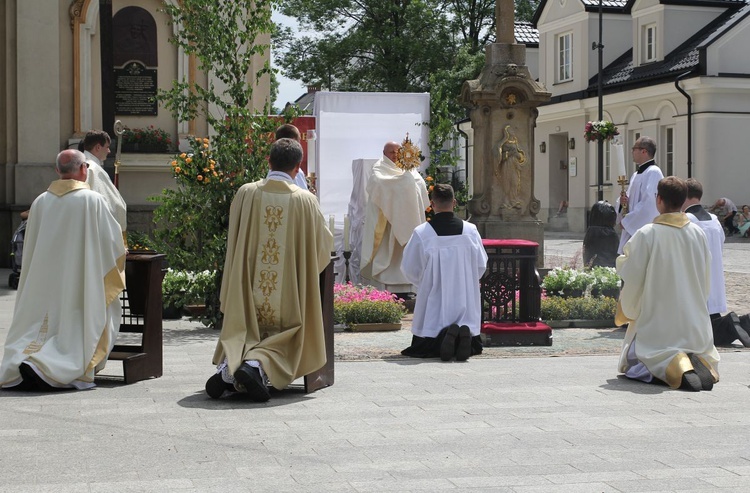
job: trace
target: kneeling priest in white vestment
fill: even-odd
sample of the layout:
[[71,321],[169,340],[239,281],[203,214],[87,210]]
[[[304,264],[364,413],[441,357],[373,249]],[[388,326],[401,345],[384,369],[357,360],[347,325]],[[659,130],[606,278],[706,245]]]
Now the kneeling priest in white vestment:
[[648,382],[658,379],[674,389],[680,388],[693,391],[710,390],[719,379],[718,370],[719,355],[714,346],[711,323],[707,306],[709,296],[711,256],[705,234],[680,211],[687,195],[687,187],[684,180],[671,176],[660,180],[657,189],[657,207],[660,213],[654,221],[638,230],[624,247],[624,252],[617,260],[617,270],[623,281],[616,319],[618,325],[628,323],[618,367],[627,377]]
[[122,316],[120,294],[124,288],[125,249],[120,227],[103,196],[91,190],[86,182],[87,166],[83,153],[76,150],[64,150],[57,157],[56,170],[60,177],[32,203],[25,235],[23,262],[12,324],[7,335],[2,363],[0,367],[0,385],[5,389],[42,391],[63,388],[83,389],[93,387],[95,373],[103,367],[116,339]]
[[413,337],[411,346],[402,351],[403,355],[423,358],[438,357],[447,362],[455,356],[458,361],[466,360],[472,355],[482,353],[482,346],[480,336],[481,314],[480,278],[485,272],[488,258],[476,226],[456,217],[453,212],[455,204],[453,187],[446,184],[437,184],[432,191],[432,206],[435,213],[430,222],[423,223],[415,229],[405,249],[401,269],[408,281],[417,286],[417,295],[412,326]]

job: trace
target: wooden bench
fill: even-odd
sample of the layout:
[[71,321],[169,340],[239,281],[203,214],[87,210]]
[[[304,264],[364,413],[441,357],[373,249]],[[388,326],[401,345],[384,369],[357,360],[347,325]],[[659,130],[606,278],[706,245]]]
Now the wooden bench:
[[120,329],[120,334],[141,334],[140,343],[123,344],[116,344],[109,356],[109,360],[122,361],[125,385],[150,378],[160,378],[163,373],[162,288],[164,254],[128,254],[126,262],[126,289],[121,296],[123,307],[123,317]]

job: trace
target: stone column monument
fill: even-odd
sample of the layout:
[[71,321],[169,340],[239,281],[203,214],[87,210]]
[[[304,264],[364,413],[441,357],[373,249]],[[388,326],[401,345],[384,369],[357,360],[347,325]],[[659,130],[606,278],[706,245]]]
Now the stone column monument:
[[487,46],[485,65],[478,79],[464,82],[461,94],[461,103],[470,109],[470,116],[474,132],[473,197],[469,202],[470,221],[476,225],[483,238],[535,240],[540,246],[537,266],[543,266],[544,229],[537,217],[541,202],[534,197],[534,131],[539,105],[549,100],[550,94],[543,85],[533,80],[525,63],[525,45],[515,43],[514,28],[514,0],[498,0],[496,6],[497,42]]

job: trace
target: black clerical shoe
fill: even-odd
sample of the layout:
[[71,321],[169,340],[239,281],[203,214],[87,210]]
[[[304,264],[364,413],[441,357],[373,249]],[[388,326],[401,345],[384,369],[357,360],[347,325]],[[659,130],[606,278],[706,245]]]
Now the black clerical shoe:
[[456,361],[466,361],[471,355],[471,338],[472,340],[471,332],[468,326],[464,325],[459,327],[458,338],[456,345]]
[[682,377],[682,381],[679,388],[683,390],[694,391],[696,392],[702,390],[702,383],[700,378],[695,371],[690,370],[684,373]]
[[208,379],[205,385],[205,389],[207,394],[214,399],[219,399],[223,395],[226,390],[231,392],[235,391],[234,385],[224,382],[221,376],[221,373],[216,373]]
[[243,362],[239,369],[234,373],[235,385],[238,391],[247,393],[250,398],[257,402],[267,402],[270,398],[270,394],[268,388],[264,383],[259,369],[251,366],[247,363]]
[[701,383],[702,390],[710,391],[713,387],[714,383],[713,377],[710,371],[697,354],[692,353],[687,355],[688,356],[694,368],[695,373],[697,374],[700,379]]
[[446,330],[440,350],[440,357],[442,361],[450,361],[456,353],[457,339],[459,335],[460,327],[456,324],[452,324]]
[[735,312],[729,312],[728,316],[731,320],[737,333],[738,339],[740,340],[744,347],[750,347],[750,335],[747,331],[742,324],[740,319]]
[[58,390],[60,390],[50,385],[46,382],[34,371],[32,367],[25,363],[21,363],[19,366],[19,370],[23,381],[30,391],[47,392]]

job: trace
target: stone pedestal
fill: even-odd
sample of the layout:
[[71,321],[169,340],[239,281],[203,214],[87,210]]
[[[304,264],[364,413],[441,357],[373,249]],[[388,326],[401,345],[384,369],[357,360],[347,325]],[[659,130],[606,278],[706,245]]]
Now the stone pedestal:
[[549,100],[550,94],[542,85],[534,80],[525,64],[525,45],[506,43],[494,43],[487,47],[485,65],[478,79],[465,82],[462,89],[461,102],[470,109],[470,116],[474,133],[473,196],[468,205],[470,221],[476,225],[483,238],[510,239],[523,239],[536,242],[540,245],[537,266],[543,266],[544,228],[537,216],[541,202],[534,197],[534,131],[539,105]]

